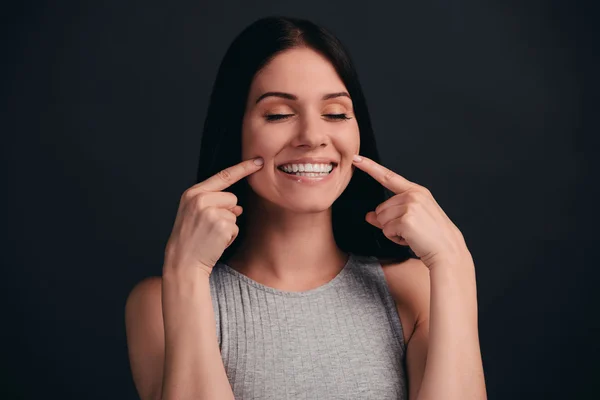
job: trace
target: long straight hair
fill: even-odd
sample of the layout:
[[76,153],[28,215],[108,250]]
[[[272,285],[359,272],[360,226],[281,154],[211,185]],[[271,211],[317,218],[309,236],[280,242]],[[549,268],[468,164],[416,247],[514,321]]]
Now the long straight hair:
[[[257,20],[241,32],[230,45],[220,65],[213,88],[203,130],[197,176],[198,183],[228,167],[241,162],[242,125],[248,95],[253,78],[274,57],[286,50],[298,47],[308,47],[320,53],[331,62],[350,94],[360,133],[361,154],[377,162],[380,160],[365,98],[355,68],[348,52],[337,37],[327,30],[307,20],[283,17],[268,17]],[[365,215],[394,194],[360,169],[356,168],[346,189],[332,205],[332,225],[335,242],[342,251],[396,261],[402,261],[415,256],[408,247],[399,245],[386,238],[381,230],[366,222]],[[238,237],[224,252],[219,261],[227,261],[235,252],[243,241],[246,233],[246,220],[248,192],[251,188],[244,177],[226,190],[235,194],[244,211],[237,220],[239,231]]]

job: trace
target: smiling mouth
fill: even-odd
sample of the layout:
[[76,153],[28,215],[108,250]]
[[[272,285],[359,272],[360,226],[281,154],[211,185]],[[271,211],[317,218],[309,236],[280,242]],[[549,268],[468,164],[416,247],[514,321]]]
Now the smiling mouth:
[[278,166],[277,169],[289,175],[298,176],[317,177],[326,176],[333,172],[336,167],[337,167],[337,163],[333,162],[329,164],[331,166],[331,170],[327,171],[318,170],[314,171],[301,170],[296,166],[293,167],[289,165],[287,166]]

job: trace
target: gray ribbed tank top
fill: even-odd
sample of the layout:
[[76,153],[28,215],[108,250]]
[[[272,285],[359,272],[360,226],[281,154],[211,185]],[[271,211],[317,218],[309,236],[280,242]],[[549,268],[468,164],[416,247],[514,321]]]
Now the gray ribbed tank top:
[[405,347],[401,322],[378,258],[350,254],[348,261],[337,277],[320,287],[302,292],[283,291],[260,284],[223,263],[217,263],[213,269],[210,280],[211,295],[215,314],[218,340],[224,366],[236,400],[261,399],[277,400],[286,399],[328,400],[333,399],[408,399],[405,369]]

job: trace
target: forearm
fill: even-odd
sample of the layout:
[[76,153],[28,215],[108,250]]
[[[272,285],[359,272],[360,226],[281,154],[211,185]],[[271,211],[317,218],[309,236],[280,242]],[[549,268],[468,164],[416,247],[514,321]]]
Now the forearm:
[[423,379],[417,400],[460,399],[483,400],[487,398],[486,393],[478,330],[477,303],[475,268],[470,253],[459,260],[449,260],[443,264],[434,265],[430,268],[431,294],[429,329],[429,347]]
[[209,276],[197,268],[189,268],[179,272],[166,266],[163,270],[163,313],[165,329],[165,353],[162,396],[162,400],[193,400],[234,399],[233,393],[226,374],[218,345],[215,319],[209,285]]

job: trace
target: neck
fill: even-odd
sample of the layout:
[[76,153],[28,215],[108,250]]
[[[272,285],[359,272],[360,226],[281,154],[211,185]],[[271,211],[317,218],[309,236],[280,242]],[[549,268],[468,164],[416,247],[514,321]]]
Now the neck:
[[265,285],[291,291],[303,291],[325,284],[337,275],[346,263],[348,255],[338,248],[333,233],[331,208],[320,212],[308,213],[297,213],[265,202],[251,195],[249,199],[249,204],[245,230],[244,241],[238,250],[227,262],[234,269]]

